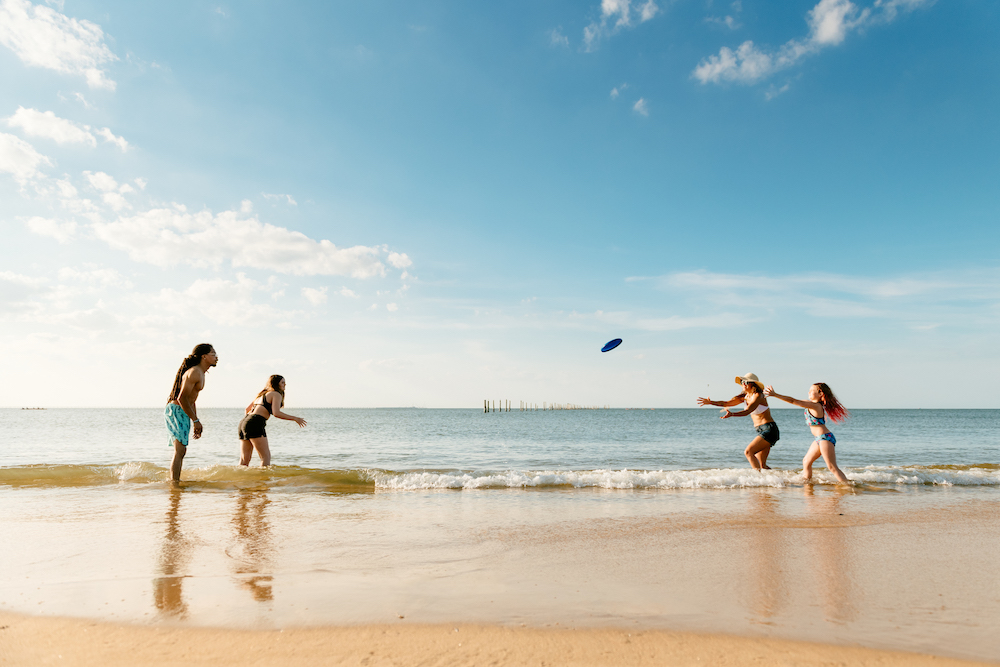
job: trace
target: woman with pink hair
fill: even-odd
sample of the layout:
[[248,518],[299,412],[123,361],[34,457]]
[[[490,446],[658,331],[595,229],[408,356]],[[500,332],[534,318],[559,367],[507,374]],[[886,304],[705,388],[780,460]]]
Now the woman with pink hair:
[[836,439],[825,424],[828,417],[833,423],[842,422],[849,417],[849,413],[840,402],[826,383],[811,384],[808,395],[809,400],[800,400],[779,394],[770,386],[765,387],[764,395],[804,408],[806,422],[815,438],[803,460],[803,475],[806,480],[812,480],[812,464],[822,455],[828,468],[839,482],[847,484],[851,482],[837,465],[835,449]]

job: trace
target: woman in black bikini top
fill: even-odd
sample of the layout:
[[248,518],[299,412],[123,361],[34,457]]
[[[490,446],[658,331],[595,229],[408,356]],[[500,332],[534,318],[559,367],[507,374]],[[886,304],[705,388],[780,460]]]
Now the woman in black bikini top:
[[294,421],[301,427],[307,426],[306,420],[282,412],[286,382],[281,375],[271,375],[267,385],[246,408],[246,415],[239,424],[238,435],[241,445],[240,465],[248,466],[255,448],[260,456],[262,467],[270,465],[270,453],[266,430],[266,422],[271,415],[278,418]]

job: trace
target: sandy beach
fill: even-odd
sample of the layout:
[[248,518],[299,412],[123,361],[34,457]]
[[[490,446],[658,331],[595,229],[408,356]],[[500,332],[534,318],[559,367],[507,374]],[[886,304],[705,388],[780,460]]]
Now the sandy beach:
[[192,483],[180,489],[107,487],[106,492],[21,488],[3,493],[6,502],[16,493],[21,512],[6,523],[10,548],[3,555],[3,664],[628,664],[959,664],[953,660],[1000,661],[994,631],[1000,617],[996,577],[1000,538],[1000,503],[979,489],[905,493],[883,489],[815,487],[696,492],[519,491],[305,494]]
[[160,628],[127,626],[79,620],[35,618],[0,614],[0,665],[68,665],[73,666],[184,665],[553,665],[783,665],[932,666],[944,667],[984,663],[897,652],[781,640],[653,631],[629,631],[618,629],[575,630],[455,625],[387,625],[256,631],[166,627]]

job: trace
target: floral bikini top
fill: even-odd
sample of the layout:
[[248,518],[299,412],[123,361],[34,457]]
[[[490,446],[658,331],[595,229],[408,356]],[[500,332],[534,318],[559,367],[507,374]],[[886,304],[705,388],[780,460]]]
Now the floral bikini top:
[[805,409],[804,412],[806,419],[807,425],[812,426],[825,426],[825,418],[821,417],[817,417],[813,416],[811,412],[807,409]]

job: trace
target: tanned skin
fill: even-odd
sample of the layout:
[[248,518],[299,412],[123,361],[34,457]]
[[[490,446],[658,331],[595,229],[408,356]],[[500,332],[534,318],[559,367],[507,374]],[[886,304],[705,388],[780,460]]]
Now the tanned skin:
[[[205,374],[211,368],[217,365],[218,361],[217,352],[213,349],[202,357],[199,364],[187,370],[183,375],[178,397],[170,402],[180,406],[193,423],[194,427],[193,439],[201,438],[203,427],[197,416],[196,403],[198,397],[205,385]],[[171,477],[174,482],[179,482],[181,470],[187,447],[174,438],[174,454],[171,464]]]
[[[720,418],[740,417],[750,415],[755,427],[773,421],[769,410],[759,414],[753,414],[760,403],[767,404],[761,389],[757,387],[751,382],[741,382],[744,389],[743,393],[732,398],[727,401],[714,401],[709,398],[698,397],[697,401],[700,406],[710,405],[727,408],[744,403],[748,406],[745,410],[736,412],[724,410]],[[745,449],[744,454],[753,469],[758,471],[771,468],[765,464],[772,445],[760,436],[756,436]]]

